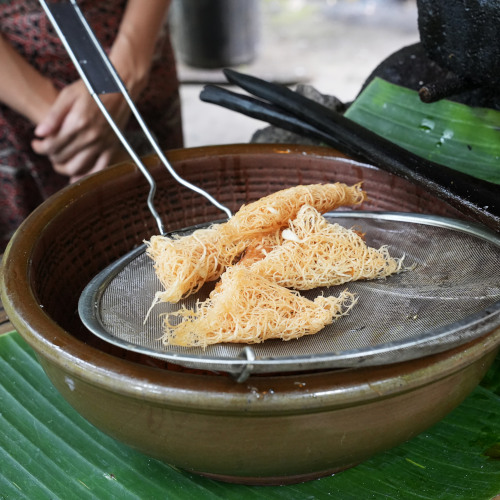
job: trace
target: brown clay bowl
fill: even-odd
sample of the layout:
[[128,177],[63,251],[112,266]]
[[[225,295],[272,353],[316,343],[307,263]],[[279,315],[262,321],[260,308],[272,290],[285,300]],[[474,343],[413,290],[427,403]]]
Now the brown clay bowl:
[[[321,476],[356,465],[372,455],[402,443],[436,423],[461,402],[479,382],[493,360],[500,344],[500,328],[462,347],[422,359],[372,368],[250,377],[245,383],[238,383],[228,376],[186,369],[114,348],[98,340],[83,327],[77,315],[77,302],[82,289],[96,273],[157,231],[146,205],[147,184],[133,164],[126,163],[112,167],[63,190],[38,208],[17,231],[5,254],[1,288],[4,305],[14,326],[34,349],[46,373],[65,399],[100,430],[141,451],[183,469],[229,481],[252,484],[291,483]],[[392,210],[460,216],[455,210],[406,181],[372,167],[353,162],[326,148],[272,145],[234,145],[171,151],[168,156],[181,175],[204,188],[234,211],[244,203],[284,187],[326,181],[362,182],[370,197],[364,209]],[[169,230],[221,218],[221,213],[198,195],[174,183],[154,156],[146,160],[158,182],[157,204]]]

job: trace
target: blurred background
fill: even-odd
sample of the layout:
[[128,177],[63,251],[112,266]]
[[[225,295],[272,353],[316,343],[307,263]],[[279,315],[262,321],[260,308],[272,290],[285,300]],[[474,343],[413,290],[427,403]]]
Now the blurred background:
[[[355,98],[365,80],[381,61],[404,46],[418,42],[417,12],[415,0],[246,0],[247,12],[225,10],[224,0],[218,0],[224,16],[232,17],[233,25],[248,30],[230,34],[234,37],[253,37],[253,47],[244,47],[248,61],[231,65],[237,70],[271,81],[293,86],[298,83],[310,84],[322,93],[335,96],[346,103]],[[196,47],[186,45],[186,39],[194,40],[192,34],[186,32],[187,27],[199,34],[203,26],[190,26],[185,17],[196,15],[192,9],[202,4],[197,0],[175,0],[171,15],[171,23],[175,48],[177,54],[183,112],[185,147],[192,147],[205,145],[249,142],[254,132],[267,124],[199,100],[199,94],[205,83],[224,84],[225,80],[219,68],[199,67],[205,65]],[[214,28],[215,22],[202,14],[206,26]]]

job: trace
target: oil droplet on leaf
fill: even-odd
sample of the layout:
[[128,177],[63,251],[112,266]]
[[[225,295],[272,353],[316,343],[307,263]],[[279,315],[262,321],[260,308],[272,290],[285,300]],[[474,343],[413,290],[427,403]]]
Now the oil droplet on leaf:
[[440,137],[439,141],[436,145],[437,147],[441,147],[445,142],[446,141],[452,139],[454,134],[452,130],[448,129],[445,129],[443,132],[442,136]]
[[419,129],[427,133],[431,132],[433,129],[434,131],[435,123],[433,120],[427,118],[423,118],[419,126]]

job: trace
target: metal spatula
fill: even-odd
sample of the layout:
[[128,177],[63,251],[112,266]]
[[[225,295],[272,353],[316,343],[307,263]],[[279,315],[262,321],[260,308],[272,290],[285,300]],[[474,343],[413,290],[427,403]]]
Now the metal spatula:
[[232,216],[231,211],[202,189],[190,183],[179,176],[167,159],[145,123],[129,95],[117,72],[96,38],[75,0],[70,0],[66,2],[48,2],[40,0],[41,5],[49,18],[78,72],[98,106],[122,144],[149,183],[150,189],[147,201],[148,208],[155,219],[161,234],[164,234],[164,227],[161,219],[154,205],[154,198],[156,190],[156,182],[139,157],[128,142],[100,99],[100,95],[112,93],[121,93],[148,140],[161,161],[175,180],[186,187],[202,195],[218,208],[226,213],[228,217]]

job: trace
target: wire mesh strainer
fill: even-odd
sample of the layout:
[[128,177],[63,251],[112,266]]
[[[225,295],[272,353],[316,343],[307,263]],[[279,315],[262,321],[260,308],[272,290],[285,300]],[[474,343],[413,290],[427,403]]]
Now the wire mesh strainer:
[[[400,213],[354,212],[328,213],[326,219],[348,227],[354,226],[365,232],[367,244],[374,247],[388,245],[392,257],[405,256],[404,264],[412,269],[386,279],[351,283],[342,286],[307,291],[302,294],[311,299],[320,294],[337,295],[346,288],[360,299],[349,315],[341,318],[317,334],[290,341],[272,340],[257,345],[221,344],[201,349],[162,345],[162,313],[175,311],[182,306],[193,308],[196,301],[207,297],[213,285],[207,285],[198,293],[176,304],[157,304],[144,324],[144,319],[161,284],[155,275],[151,259],[146,255],[144,246],[138,248],[104,270],[87,286],[80,299],[79,312],[86,327],[106,341],[124,348],[167,360],[187,367],[229,372],[242,381],[251,373],[269,373],[388,364],[417,358],[456,347],[489,332],[500,324],[500,237],[478,225],[441,217]],[[197,226],[176,234],[190,234]]]

